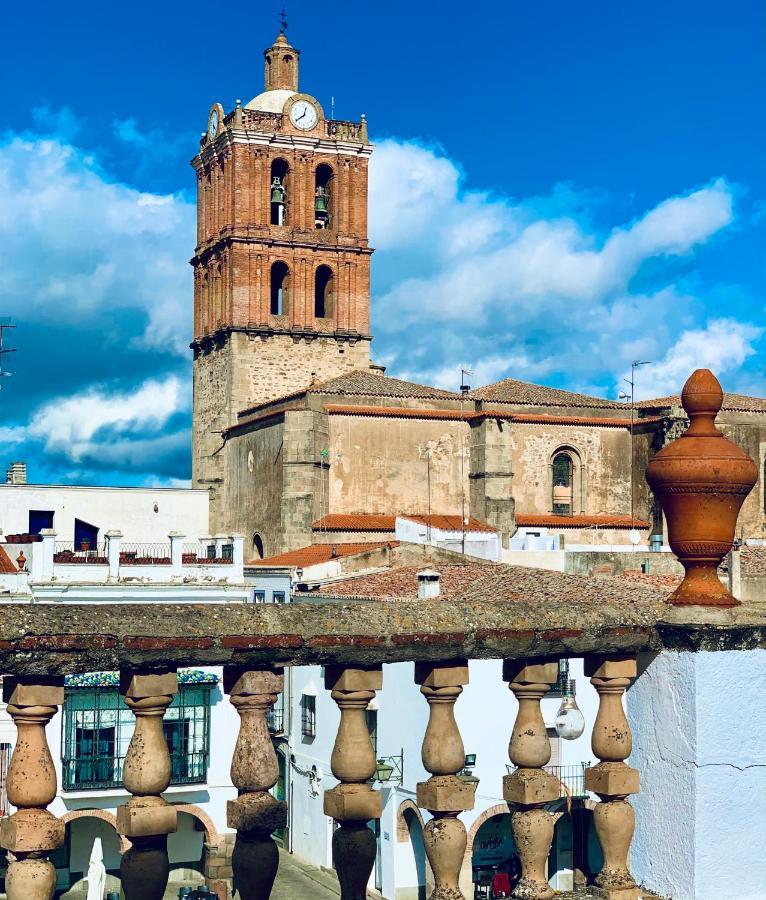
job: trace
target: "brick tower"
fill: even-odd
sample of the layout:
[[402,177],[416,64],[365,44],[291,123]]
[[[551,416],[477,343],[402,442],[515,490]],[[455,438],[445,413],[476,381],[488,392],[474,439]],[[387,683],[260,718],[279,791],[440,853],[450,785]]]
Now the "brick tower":
[[198,155],[191,162],[197,173],[198,199],[197,244],[194,256],[194,321],[193,486],[213,489],[212,522],[218,521],[215,487],[225,479],[224,433],[242,409],[298,391],[311,383],[369,366],[370,255],[367,236],[368,161],[371,153],[364,116],[359,123],[328,120],[316,98],[298,91],[299,53],[281,32],[274,44],[265,51],[265,91],[226,115],[220,103],[213,104]]

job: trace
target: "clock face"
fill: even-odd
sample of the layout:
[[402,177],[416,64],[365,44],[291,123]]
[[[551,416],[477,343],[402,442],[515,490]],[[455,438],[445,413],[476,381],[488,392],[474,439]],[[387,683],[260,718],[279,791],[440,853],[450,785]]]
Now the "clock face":
[[298,100],[293,105],[290,111],[290,119],[293,125],[298,128],[304,130],[308,130],[315,127],[318,120],[318,116],[316,108],[308,100]]
[[215,108],[211,111],[209,119],[208,136],[210,140],[214,140],[218,133],[219,115],[217,108]]

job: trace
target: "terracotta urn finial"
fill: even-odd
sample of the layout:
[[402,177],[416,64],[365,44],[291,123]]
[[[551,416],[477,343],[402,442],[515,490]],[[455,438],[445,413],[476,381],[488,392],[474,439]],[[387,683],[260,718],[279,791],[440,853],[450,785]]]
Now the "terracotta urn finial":
[[16,559],[17,566],[19,570],[23,572],[25,570],[26,562],[26,558],[24,554],[23,550],[21,550],[18,557]]
[[718,578],[718,567],[733,545],[738,512],[757,480],[756,465],[743,450],[725,437],[714,424],[723,403],[723,392],[717,378],[708,369],[698,369],[688,379],[682,393],[682,403],[691,423],[684,434],[657,453],[647,467],[646,477],[666,516],[670,546],[686,570],[685,579],[668,600],[674,605],[729,607],[740,605]]

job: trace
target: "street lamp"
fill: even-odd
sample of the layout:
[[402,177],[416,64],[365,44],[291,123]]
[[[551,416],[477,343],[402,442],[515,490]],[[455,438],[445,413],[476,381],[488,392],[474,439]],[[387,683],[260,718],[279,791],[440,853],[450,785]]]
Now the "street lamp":
[[[634,522],[635,515],[634,511],[635,501],[634,472],[635,465],[634,456],[634,428],[635,406],[635,382],[636,370],[643,366],[653,364],[649,361],[633,361],[631,364],[631,378],[623,380],[630,386],[631,419],[630,422],[630,514],[632,530],[635,531]],[[620,395],[620,399],[627,399],[628,394],[621,390]]]

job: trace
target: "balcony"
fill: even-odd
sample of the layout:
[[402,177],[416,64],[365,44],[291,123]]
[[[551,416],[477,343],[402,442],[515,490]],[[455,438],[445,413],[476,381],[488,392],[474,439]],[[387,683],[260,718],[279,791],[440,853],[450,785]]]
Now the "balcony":
[[[630,871],[643,858],[642,874],[681,886],[673,897],[703,897],[692,882],[695,873],[673,847],[679,832],[691,848],[703,841],[706,855],[718,853],[717,831],[697,832],[708,823],[682,806],[673,777],[684,760],[689,779],[702,777],[693,746],[701,723],[710,746],[723,741],[735,755],[739,722],[751,734],[764,710],[760,694],[746,692],[766,645],[766,607],[737,604],[719,583],[715,567],[730,545],[724,514],[698,516],[687,504],[682,526],[697,529],[691,551],[678,544],[688,577],[671,597],[637,586],[499,565],[458,599],[350,600],[344,603],[259,604],[219,608],[209,605],[106,604],[99,606],[97,629],[92,606],[4,603],[0,620],[0,665],[7,708],[20,733],[7,777],[8,800],[18,810],[1,822],[0,843],[13,854],[7,883],[9,900],[50,900],[56,874],[49,857],[64,842],[64,824],[47,809],[58,790],[46,739],[46,725],[65,701],[64,678],[74,673],[119,670],[119,692],[133,720],[133,734],[120,764],[124,788],[132,796],[118,809],[117,826],[128,845],[121,858],[122,889],[127,900],[161,899],[168,879],[167,836],[176,829],[176,809],[162,795],[173,779],[171,709],[179,690],[177,669],[188,666],[223,666],[223,689],[242,721],[231,764],[231,780],[238,793],[228,804],[227,825],[236,832],[233,872],[245,900],[268,898],[278,873],[278,854],[271,835],[286,825],[286,804],[271,793],[278,780],[278,762],[267,721],[284,687],[285,666],[323,665],[325,687],[341,713],[330,767],[337,783],[324,789],[323,814],[337,824],[332,834],[333,859],[345,900],[362,900],[376,857],[376,834],[367,824],[382,815],[382,792],[373,786],[379,766],[365,715],[383,685],[387,664],[414,661],[414,685],[428,706],[429,720],[422,739],[422,765],[431,776],[417,785],[415,810],[429,813],[421,834],[436,885],[434,898],[464,898],[459,881],[468,834],[460,815],[472,810],[477,787],[460,779],[467,757],[454,711],[469,677],[470,660],[503,659],[503,677],[519,704],[515,722],[492,717],[485,742],[508,742],[511,769],[477,789],[502,798],[513,810],[513,830],[523,875],[515,897],[545,900],[555,895],[548,885],[547,860],[554,832],[552,805],[560,806],[561,794],[597,796],[592,815],[603,853],[603,866],[581,895],[611,900],[639,900],[646,895]],[[551,751],[540,702],[560,678],[560,659],[582,657],[600,705],[592,726],[592,746],[599,763],[578,773],[548,768]],[[711,828],[747,793],[737,780],[745,771],[731,764],[725,785],[694,784],[717,802]],[[717,451],[707,470],[715,476],[707,483],[698,472],[696,489],[704,502],[732,495]],[[720,871],[731,880],[720,896],[745,896],[740,887],[753,873],[728,857]],[[736,842],[723,845],[735,855],[748,845],[752,819],[735,814]],[[635,696],[631,721],[638,724],[635,759],[643,770],[628,764],[634,737],[622,703],[629,687]],[[695,698],[686,699],[690,670],[702,681],[706,707],[697,721]],[[229,888],[211,873],[208,884],[224,899]],[[95,769],[92,780],[115,775]],[[630,853],[635,830],[640,852]],[[708,673],[729,672],[716,683]],[[714,717],[724,723],[716,736]]]

